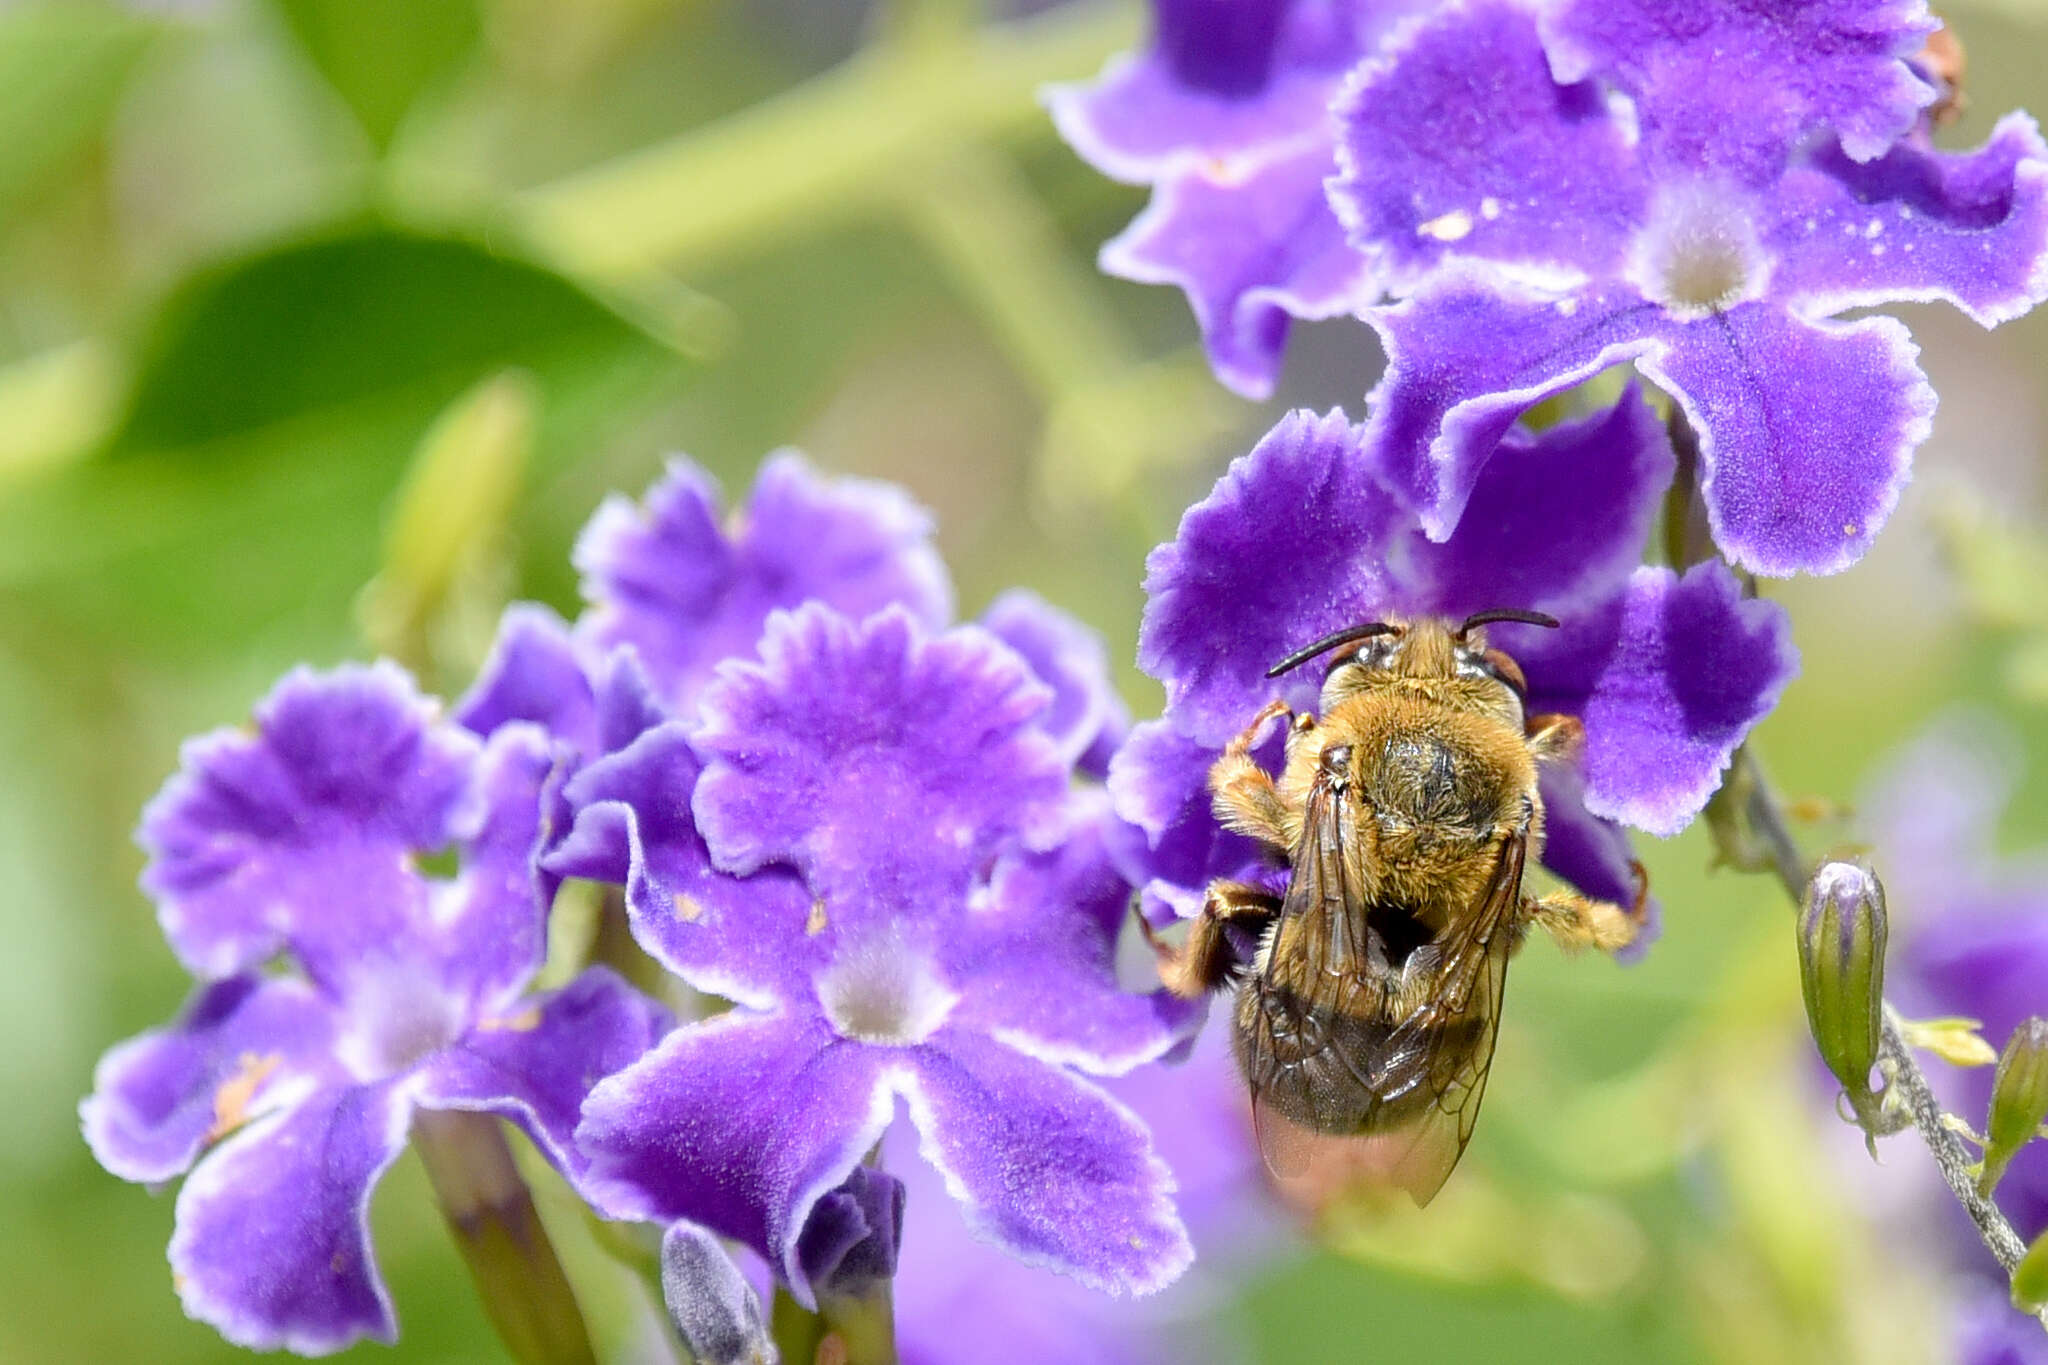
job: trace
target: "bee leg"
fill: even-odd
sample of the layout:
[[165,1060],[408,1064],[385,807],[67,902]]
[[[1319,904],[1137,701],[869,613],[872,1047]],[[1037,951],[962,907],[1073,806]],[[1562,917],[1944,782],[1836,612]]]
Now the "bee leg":
[[1209,887],[1200,916],[1193,921],[1186,940],[1178,949],[1165,942],[1140,914],[1140,929],[1158,956],[1161,981],[1174,994],[1189,998],[1199,997],[1223,986],[1240,964],[1225,927],[1233,925],[1260,934],[1280,909],[1280,900],[1261,889],[1238,882],[1218,881]]
[[[1271,776],[1250,754],[1268,720],[1290,713],[1284,701],[1276,700],[1265,705],[1226,747],[1209,772],[1209,782],[1218,819],[1232,830],[1281,849],[1291,848],[1293,837],[1287,806]],[[1311,717],[1297,717],[1290,731],[1289,740],[1314,725]]]
[[1527,718],[1527,742],[1532,755],[1539,761],[1567,760],[1578,753],[1584,738],[1583,724],[1577,717],[1561,713],[1540,713]]
[[1523,905],[1524,914],[1547,930],[1563,949],[1574,951],[1590,947],[1612,953],[1633,943],[1641,927],[1647,887],[1646,879],[1633,912],[1613,903],[1591,899],[1573,891],[1560,890],[1538,898],[1526,898]]

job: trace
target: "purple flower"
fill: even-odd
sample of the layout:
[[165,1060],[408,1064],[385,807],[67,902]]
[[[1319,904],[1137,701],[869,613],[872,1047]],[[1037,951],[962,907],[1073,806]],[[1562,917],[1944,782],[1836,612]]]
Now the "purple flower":
[[2005,1293],[1994,1287],[1985,1287],[1963,1306],[1957,1318],[1955,1365],[2048,1365],[2048,1337],[2037,1320],[2015,1311]]
[[770,619],[758,663],[728,665],[702,696],[702,728],[666,724],[578,774],[568,794],[578,816],[570,840],[547,860],[555,872],[624,882],[633,931],[645,949],[695,987],[734,999],[739,1008],[672,1034],[660,1048],[592,1093],[577,1139],[591,1155],[595,1200],[613,1216],[695,1221],[756,1248],[806,1303],[815,1291],[800,1241],[820,1196],[845,1181],[906,1100],[924,1151],[977,1228],[1015,1254],[1116,1291],[1155,1289],[1185,1268],[1189,1248],[1142,1124],[1073,1071],[1113,1074],[1163,1054],[1195,1021],[1186,1003],[1117,989],[1112,952],[1130,893],[1109,855],[1105,797],[1069,786],[1075,747],[1042,721],[1054,696],[1017,652],[978,626],[932,634],[900,607],[857,622],[814,603]]
[[1224,383],[1251,398],[1271,394],[1291,318],[1325,318],[1348,313],[1379,297],[1379,281],[1367,258],[1351,249],[1324,193],[1323,182],[1335,169],[1334,134],[1327,107],[1348,72],[1401,17],[1430,7],[1434,0],[1154,0],[1155,28],[1149,51],[1114,60],[1092,86],[1052,89],[1046,99],[1063,136],[1095,168],[1120,179],[1153,185],[1152,204],[1102,254],[1102,269],[1126,279],[1180,286],[1196,313],[1213,367]]
[[1008,1256],[973,1233],[948,1202],[940,1179],[912,1159],[912,1143],[891,1138],[884,1155],[909,1184],[907,1218],[895,1298],[899,1349],[905,1365],[949,1365],[962,1357],[962,1323],[974,1323],[975,1360],[984,1365],[1023,1365],[1056,1360],[1064,1365],[1136,1365],[1165,1359],[1214,1362],[1248,1359],[1250,1352],[1210,1317],[1231,1300],[1243,1278],[1287,1246],[1289,1224],[1264,1191],[1262,1165],[1252,1139],[1243,1083],[1230,1053],[1229,1030],[1210,1028],[1197,1041],[1186,1063],[1146,1065],[1106,1083],[1107,1090],[1145,1121],[1178,1186],[1177,1198],[1198,1253],[1193,1269],[1161,1294],[1136,1302],[1108,1299],[1069,1279]]
[[[1921,1016],[1963,1015],[1982,1021],[1984,1036],[1997,1048],[2028,1015],[2048,1012],[2048,848],[2002,858],[1995,849],[1996,822],[2017,781],[2013,737],[1979,718],[1957,717],[1937,726],[1898,757],[1867,793],[1861,805],[1893,912],[1908,927],[1890,973],[1901,1007]],[[1997,1188],[1997,1201],[2028,1240],[2048,1227],[2048,1142],[2022,1148]],[[1980,1127],[1990,1100],[1992,1068],[1937,1073],[1946,1105]],[[1958,1239],[1974,1249],[1975,1237]]]
[[[542,962],[546,931],[533,868],[542,786],[552,766],[546,738],[531,725],[505,725],[487,741],[442,720],[393,665],[289,674],[257,710],[255,733],[225,730],[187,744],[181,769],[146,811],[140,838],[151,857],[143,879],[174,952],[203,983],[177,1023],[117,1045],[101,1061],[80,1117],[99,1161],[122,1178],[155,1184],[191,1170],[179,1196],[169,1260],[186,1310],[243,1346],[326,1354],[366,1335],[391,1341],[397,1326],[369,1244],[368,1205],[376,1181],[401,1150],[415,1108],[483,1111],[511,1119],[573,1180],[583,1168],[570,1138],[590,1084],[640,1055],[666,1028],[666,1015],[604,970],[591,970],[551,996],[522,993]],[[460,868],[451,879],[424,875],[419,860],[452,848]]]
[[1857,560],[1888,516],[1935,406],[1905,326],[1888,317],[1839,318],[1872,305],[1945,298],[1986,327],[2019,315],[2048,295],[2048,150],[2029,117],[2009,115],[1976,152],[1938,152],[1910,126],[1933,92],[1904,61],[1928,30],[1922,6],[1897,0],[1820,0],[1804,6],[1695,6],[1663,0],[1575,0],[1541,12],[1494,0],[1446,10],[1406,30],[1358,72],[1337,103],[1343,171],[1329,191],[1356,247],[1408,298],[1363,314],[1383,337],[1389,368],[1372,396],[1372,430],[1390,486],[1437,540],[1456,527],[1498,442],[1526,407],[1626,360],[1680,402],[1699,437],[1703,491],[1717,544],[1737,563],[1761,573],[1835,572]]
[[1271,698],[1313,710],[1318,688],[1315,668],[1266,679],[1266,668],[1304,643],[1360,621],[1425,614],[1456,617],[1494,606],[1544,610],[1563,621],[1561,630],[1496,625],[1490,635],[1527,673],[1529,710],[1580,716],[1587,736],[1580,768],[1546,771],[1547,865],[1591,895],[1628,903],[1635,892],[1626,840],[1610,821],[1673,834],[1705,803],[1734,747],[1771,706],[1797,665],[1781,610],[1743,597],[1732,574],[1715,562],[1685,572],[1635,566],[1673,458],[1655,417],[1632,391],[1613,410],[1536,435],[1511,430],[1472,493],[1471,510],[1450,540],[1435,543],[1379,484],[1385,452],[1339,415],[1290,414],[1184,516],[1176,539],[1151,554],[1139,663],[1167,686],[1165,721],[1139,728],[1113,765],[1110,781],[1120,812],[1147,835],[1155,876],[1177,880],[1190,896],[1210,877],[1254,870],[1230,865],[1247,847],[1216,835],[1201,784],[1212,755]]
[[854,479],[822,480],[799,454],[786,450],[763,462],[747,504],[722,525],[716,486],[703,469],[677,458],[639,506],[617,496],[603,503],[581,535],[574,556],[590,606],[576,627],[579,640],[595,658],[622,644],[634,647],[659,696],[675,715],[688,716],[695,696],[723,659],[751,655],[770,612],[815,600],[858,617],[895,603],[928,628],[950,620],[952,593],[943,564],[931,545],[931,517],[893,486]]

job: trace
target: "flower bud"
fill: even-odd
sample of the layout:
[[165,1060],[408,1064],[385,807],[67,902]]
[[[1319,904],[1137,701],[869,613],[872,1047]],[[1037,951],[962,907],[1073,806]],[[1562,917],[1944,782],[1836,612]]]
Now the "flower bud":
[[800,1234],[797,1247],[798,1261],[818,1298],[860,1297],[894,1277],[903,1219],[905,1189],[899,1180],[871,1166],[857,1166],[846,1182],[819,1199]]
[[2036,1135],[2048,1115],[2048,1020],[2036,1015],[2024,1020],[2013,1032],[1999,1058],[1993,1086],[1979,1190],[1987,1199],[2017,1151]]
[[2048,1232],[2043,1232],[2033,1243],[2014,1270],[2011,1282],[2011,1298],[2014,1306],[2024,1312],[2040,1314],[2048,1311]]
[[1887,923],[1883,887],[1869,867],[1855,862],[1831,861],[1820,866],[1810,881],[1799,924],[1799,950],[1803,991],[1810,1027],[1820,1054],[1844,1088],[1860,1116],[1872,1098],[1868,1078],[1877,1057],[1880,1034]]
[[694,1359],[706,1365],[775,1365],[779,1356],[769,1337],[758,1297],[715,1235],[695,1224],[680,1220],[665,1232],[661,1251],[662,1296],[672,1322]]

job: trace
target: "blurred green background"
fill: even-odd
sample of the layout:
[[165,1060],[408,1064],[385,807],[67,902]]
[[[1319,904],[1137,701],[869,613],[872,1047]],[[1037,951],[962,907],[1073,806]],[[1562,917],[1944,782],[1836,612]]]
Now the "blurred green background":
[[[102,1048],[173,1013],[186,988],[135,885],[134,818],[191,731],[238,720],[282,669],[398,648],[459,689],[510,597],[575,608],[572,537],[606,490],[640,491],[669,451],[687,451],[742,489],[763,452],[796,443],[827,468],[900,480],[936,510],[966,615],[1011,583],[1029,584],[1106,632],[1140,716],[1159,704],[1131,659],[1144,552],[1287,405],[1358,410],[1380,361],[1366,329],[1343,322],[1300,330],[1279,400],[1247,405],[1209,379],[1180,296],[1099,277],[1092,255],[1142,204],[1061,147],[1033,96],[1043,81],[1084,78],[1144,32],[1138,5],[821,0],[257,0],[121,5],[0,3],[0,1016],[0,1361],[200,1361],[239,1355],[179,1312],[163,1259],[172,1205],[98,1171],[78,1139],[74,1108]],[[1666,909],[1667,936],[1640,967],[1565,961],[1541,942],[1520,963],[1487,1111],[1464,1171],[1428,1217],[1333,1225],[1329,1251],[1249,1278],[1231,1312],[1269,1361],[1468,1360],[1744,1362],[1939,1359],[1942,1283],[1927,1248],[1881,1235],[1926,1158],[1902,1138],[1874,1176],[1827,1112],[1806,1057],[1787,911],[1767,880],[1711,874],[1699,831],[1645,851]],[[1982,334],[1952,312],[1909,311],[1943,405],[1908,498],[1872,557],[1844,577],[1774,587],[1794,611],[1807,666],[1758,744],[1788,791],[1846,801],[1890,746],[1959,698],[1999,707],[2048,759],[2048,582],[2014,573],[2048,504],[2048,316]],[[378,1247],[402,1317],[401,1345],[363,1359],[500,1360],[410,1158],[378,1198]],[[2024,0],[1952,7],[1972,59],[1963,142],[2041,89],[2048,16]],[[640,1311],[558,1201],[547,1208],[609,1340],[629,1355]],[[2037,844],[2048,818],[2048,762],[2040,763],[2007,834]]]

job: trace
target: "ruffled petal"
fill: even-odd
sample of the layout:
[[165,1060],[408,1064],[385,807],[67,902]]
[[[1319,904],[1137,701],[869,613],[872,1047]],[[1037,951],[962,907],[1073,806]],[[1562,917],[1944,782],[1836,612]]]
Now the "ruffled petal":
[[1203,1005],[1160,990],[1142,994],[1119,988],[1115,962],[1118,936],[1129,913],[1131,887],[1114,864],[1102,827],[1110,817],[1106,797],[1099,791],[1076,801],[1088,809],[1077,818],[1074,833],[1051,853],[1010,856],[1001,862],[965,924],[941,941],[945,974],[959,985],[963,997],[952,1018],[958,1026],[981,1031],[1035,1057],[1099,1074],[1116,1074],[1161,1056],[1186,1038],[1202,1018]]
[[672,1025],[670,1014],[603,967],[588,969],[560,991],[525,1001],[512,1013],[485,1018],[451,1046],[428,1059],[422,1068],[417,1103],[423,1108],[489,1112],[518,1123],[539,1148],[574,1184],[586,1163],[572,1141],[583,1102],[597,1082],[638,1060]]
[[1407,29],[1357,72],[1336,102],[1338,176],[1331,181],[1329,198],[1357,244],[1387,278],[1409,285],[1450,257],[1461,256],[1527,268],[1555,278],[1617,274],[1649,193],[1634,147],[1592,82],[1562,85],[1553,80],[1533,14],[1519,5],[1494,4],[1444,8],[1437,18]]
[[1457,618],[1491,607],[1530,608],[1564,616],[1608,599],[1637,563],[1676,463],[1663,424],[1633,384],[1611,409],[1534,434],[1512,428],[1481,469],[1456,530],[1441,544],[1412,531],[1391,550],[1390,567],[1403,608]]
[[590,684],[566,623],[546,606],[518,602],[505,610],[489,654],[471,687],[454,708],[454,720],[482,737],[513,721],[532,721],[584,754],[596,746],[595,704]]
[[[413,931],[433,944],[440,986],[463,999],[465,1015],[495,1008],[515,996],[541,967],[546,951],[546,919],[552,896],[545,893],[535,862],[541,846],[544,790],[555,770],[555,757],[544,733],[530,724],[513,724],[494,732],[477,762],[467,827],[457,840],[461,866],[456,880],[436,885],[433,921]],[[411,959],[401,946],[392,956]]]
[[318,674],[301,668],[286,676],[257,709],[255,734],[225,730],[191,741],[183,749],[181,768],[146,809],[138,839],[150,857],[142,879],[173,949],[197,976],[220,977],[250,969],[289,948],[317,979],[334,980],[366,953],[407,937],[425,920],[426,884],[412,868],[412,854],[443,849],[456,837],[468,800],[478,741],[460,728],[436,723],[435,710],[400,669],[383,664]]
[[1662,310],[1629,287],[1589,287],[1559,296],[1507,290],[1480,277],[1448,273],[1400,304],[1366,310],[1362,315],[1378,332],[1388,357],[1385,373],[1369,397],[1365,442],[1378,453],[1383,479],[1402,504],[1412,508],[1430,539],[1444,540],[1456,529],[1481,471],[1524,410],[1615,364],[1658,349],[1665,324]]
[[1379,297],[1379,279],[1367,258],[1351,245],[1323,190],[1333,162],[1329,143],[1318,140],[1250,167],[1213,163],[1191,167],[1159,183],[1149,207],[1101,251],[1103,272],[1132,281],[1178,286],[1188,296],[1216,376],[1235,392],[1257,400],[1272,395],[1292,318],[1319,319],[1347,314]]
[[982,625],[1023,657],[1040,680],[1053,690],[1053,700],[1038,723],[1057,741],[1062,755],[1093,777],[1103,777],[1110,756],[1130,727],[1130,715],[1111,678],[1107,649],[1098,633],[1028,590],[1018,589],[1003,594],[983,613]]
[[[1126,878],[1142,888],[1148,918],[1158,922],[1154,907],[1172,906],[1172,917],[1187,917],[1198,911],[1205,886],[1219,877],[1242,878],[1261,864],[1260,850],[1252,840],[1224,829],[1214,815],[1207,774],[1221,750],[1187,738],[1162,719],[1140,723],[1112,761],[1108,787],[1116,815],[1140,831],[1145,843],[1140,849],[1112,839],[1110,847]],[[1283,740],[1276,734],[1259,753],[1262,761],[1273,761]]]
[[175,1283],[188,1315],[212,1325],[231,1342],[253,1350],[286,1349],[310,1356],[332,1353],[364,1337],[391,1343],[398,1329],[388,1293],[375,1264],[370,1241],[369,1208],[374,1185],[404,1147],[412,1106],[404,1082],[321,1091],[293,1109],[270,1115],[244,1129],[194,1169],[179,1193],[169,1255]]
[[1686,326],[1667,353],[1644,356],[1639,366],[1682,403],[1699,440],[1703,492],[1717,545],[1732,561],[1759,574],[1834,573],[1859,559],[1888,518],[1908,475],[1912,453],[1930,432],[1936,396],[1917,363],[1918,351],[1903,323],[1877,316],[1850,323],[1808,323],[1765,305],[1748,305]]
[[676,1030],[639,1062],[593,1089],[575,1138],[590,1158],[585,1192],[606,1215],[669,1222],[686,1218],[754,1248],[784,1276],[801,1302],[815,1302],[798,1250],[798,1238],[819,1198],[842,1183],[887,1126],[896,1104],[888,1079],[891,1061],[904,1053],[838,1039],[816,1014],[762,1015],[740,1010]]
[[1156,0],[1153,44],[1145,53],[1115,58],[1092,85],[1053,87],[1044,98],[1063,137],[1080,155],[1105,174],[1132,181],[1148,181],[1196,159],[1245,159],[1316,132],[1336,83],[1383,26],[1417,4],[1374,0]]
[[1971,152],[1938,152],[1911,140],[1862,165],[1833,148],[1786,175],[1771,197],[1779,218],[1768,243],[1778,258],[1772,289],[1803,317],[1826,317],[1859,307],[1906,301],[1948,301],[1987,327],[2017,317],[2048,297],[2048,147],[2032,117],[2016,111],[2000,120],[1984,146]]
[[242,975],[201,987],[175,1025],[139,1035],[110,1049],[96,1066],[93,1092],[79,1107],[85,1138],[102,1165],[122,1179],[159,1183],[184,1172],[207,1146],[264,1114],[299,1103],[311,1091],[346,1079],[333,1056],[337,1028],[332,1003],[304,983]]
[[1145,1127],[1136,1117],[1092,1085],[980,1036],[947,1030],[915,1054],[915,1072],[907,1095],[924,1156],[944,1174],[949,1193],[962,1202],[970,1226],[1026,1262],[1058,1269],[1108,1293],[1148,1293],[1176,1279],[1194,1259],[1191,1244],[1172,1203],[1173,1175],[1152,1151]]
[[1816,129],[1833,129],[1858,161],[1880,155],[1911,128],[1936,92],[1907,64],[1936,26],[1921,0],[1821,0],[1793,5],[1702,5],[1685,0],[1572,0],[1543,10],[1544,34],[1558,79],[1572,82],[1596,76],[1619,85],[1635,103],[1645,139],[1667,166],[1712,168],[1750,182],[1766,180],[1781,167],[1788,152]]
[[1716,560],[1675,575],[1669,569],[1642,567],[1605,609],[1575,618],[1555,633],[1511,624],[1497,627],[1498,643],[1521,663],[1530,680],[1530,707],[1578,714],[1586,725],[1584,805],[1591,813],[1660,835],[1677,834],[1713,793],[1734,749],[1771,708],[1799,662],[1784,610],[1773,602],[1744,599],[1733,573]]
[[874,915],[896,921],[945,914],[999,848],[1019,836],[1034,844],[1058,835],[1069,770],[1038,720],[1053,698],[1017,653],[977,626],[930,635],[899,608],[856,622],[815,604],[773,619],[762,642],[762,663],[731,666],[704,695],[694,745],[707,762],[692,799],[697,825],[720,868],[740,874],[781,862],[798,868],[831,917]]
[[574,557],[590,606],[577,630],[601,654],[620,644],[633,645],[660,695],[681,715],[722,659],[751,655],[769,613],[816,599],[858,617],[896,603],[929,627],[944,625],[951,613],[951,586],[933,545],[931,517],[894,486],[859,480],[822,478],[795,452],[781,452],[763,463],[752,493],[730,536],[719,526],[717,489],[706,473],[677,458],[640,507],[616,498],[601,507],[579,540]]
[[566,789],[575,822],[568,838],[542,860],[552,875],[581,877],[623,885],[633,936],[649,954],[696,989],[764,1010],[804,994],[806,974],[826,961],[813,921],[813,897],[793,871],[770,867],[743,878],[717,871],[691,816],[690,802],[701,768],[684,725],[673,722],[650,731],[625,749],[583,769]]
[[1297,411],[1286,416],[1248,455],[1236,460],[1208,497],[1185,512],[1175,540],[1154,550],[1147,560],[1147,605],[1140,633],[1139,666],[1166,685],[1169,721],[1197,741],[1219,746],[1238,731],[1268,698],[1279,694],[1301,709],[1312,706],[1317,686],[1305,669],[1276,682],[1265,679],[1267,668],[1295,648],[1361,619],[1384,598],[1376,570],[1399,514],[1376,480],[1356,430],[1336,411],[1323,418]]

